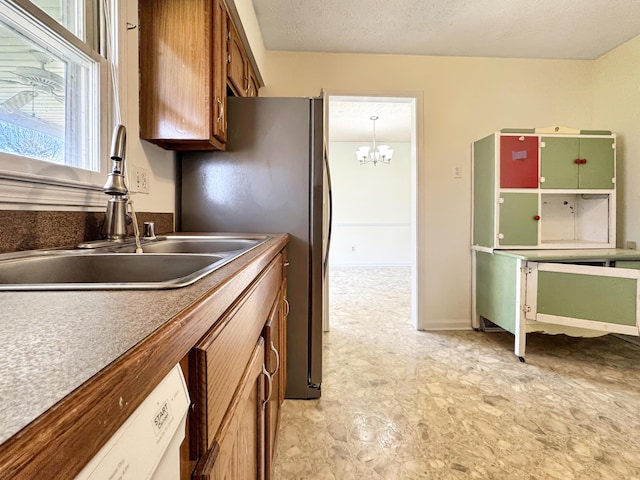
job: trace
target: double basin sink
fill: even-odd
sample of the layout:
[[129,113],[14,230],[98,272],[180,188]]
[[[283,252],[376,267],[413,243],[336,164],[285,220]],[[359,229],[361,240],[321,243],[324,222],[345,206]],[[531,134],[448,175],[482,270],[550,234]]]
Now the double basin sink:
[[270,237],[264,236],[166,236],[151,240],[144,239],[142,243],[143,253],[136,253],[136,247],[134,242],[120,243],[102,242],[72,250],[57,250],[22,252],[18,254],[0,255],[0,290],[85,290],[108,289],[162,289],[183,287],[189,285],[264,242]]

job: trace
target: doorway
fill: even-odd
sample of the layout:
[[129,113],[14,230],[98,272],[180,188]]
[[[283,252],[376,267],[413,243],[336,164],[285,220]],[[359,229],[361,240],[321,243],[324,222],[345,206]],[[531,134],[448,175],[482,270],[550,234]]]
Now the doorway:
[[[336,95],[329,94],[327,100],[327,152],[331,175],[333,211],[326,291],[330,291],[332,271],[343,278],[345,269],[352,269],[355,274],[364,270],[379,277],[380,284],[385,282],[385,275],[396,277],[406,275],[411,297],[411,324],[417,328],[417,192],[417,133],[416,120],[417,98],[413,96],[378,96]],[[325,315],[325,331],[329,330],[329,315]],[[374,148],[381,155],[373,156]],[[393,153],[389,160],[389,149]]]

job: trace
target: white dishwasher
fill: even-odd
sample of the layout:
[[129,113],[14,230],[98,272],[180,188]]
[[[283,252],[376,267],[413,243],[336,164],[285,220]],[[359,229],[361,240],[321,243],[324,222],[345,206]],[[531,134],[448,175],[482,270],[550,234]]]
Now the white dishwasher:
[[180,480],[180,446],[185,436],[185,423],[190,401],[185,380],[179,365],[176,365],[77,476],[75,480]]

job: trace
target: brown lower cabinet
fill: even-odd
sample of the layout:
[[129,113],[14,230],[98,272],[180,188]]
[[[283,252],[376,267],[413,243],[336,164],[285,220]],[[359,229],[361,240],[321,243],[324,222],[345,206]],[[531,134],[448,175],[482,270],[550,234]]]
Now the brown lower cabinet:
[[[126,421],[178,361],[184,372],[192,404],[187,417],[186,437],[180,448],[180,480],[204,478],[239,480],[270,478],[285,372],[286,277],[285,272],[287,234],[274,234],[272,239],[199,281],[207,288],[186,287],[184,293],[201,292],[178,301],[180,312],[164,320],[161,313],[152,318],[160,322],[159,327],[66,396],[0,445],[0,480],[74,479]],[[75,293],[71,306],[97,302],[96,310],[85,314],[103,316],[124,314],[130,307],[102,307],[108,294],[115,294],[122,304],[140,300],[147,303],[153,315],[153,302],[162,292],[88,292]],[[69,299],[63,292],[31,292],[38,305]],[[36,309],[39,318],[32,319],[36,325],[57,320],[57,312],[49,313],[44,307]],[[128,332],[120,335],[113,329],[113,346],[130,340]],[[33,314],[31,302],[25,301],[21,311]],[[85,344],[72,347],[84,355]],[[39,365],[46,361],[41,357],[34,357]],[[30,384],[33,389],[46,387]]]
[[[280,254],[265,270],[248,291],[192,350],[189,357],[189,383],[192,394],[193,408],[189,418],[189,446],[191,463],[195,463],[192,479],[197,480],[265,480],[270,478],[283,391],[281,386],[283,367],[280,356],[283,349],[281,330],[285,321],[284,304],[283,258]],[[190,477],[183,472],[183,480]]]

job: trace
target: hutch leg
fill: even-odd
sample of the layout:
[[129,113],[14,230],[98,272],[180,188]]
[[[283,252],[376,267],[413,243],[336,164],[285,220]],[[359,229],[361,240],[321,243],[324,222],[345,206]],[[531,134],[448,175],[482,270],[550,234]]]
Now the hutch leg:
[[524,358],[525,353],[526,339],[526,329],[517,327],[519,328],[516,330],[515,339],[515,346],[514,351],[515,355],[519,358],[520,362],[525,362],[525,356]]
[[525,288],[522,287],[526,284],[526,280],[524,270],[526,266],[521,260],[517,260],[516,265],[518,274],[516,276],[516,308],[514,313],[515,317],[515,327],[514,331],[515,339],[514,354],[519,357],[520,362],[525,362],[526,333],[526,322],[524,306],[525,304]]
[[476,272],[476,256],[477,252],[472,251],[472,259],[471,268],[472,272],[471,305],[471,312],[472,326],[473,330],[477,331],[481,330],[483,325],[481,322],[481,318],[477,310],[476,285],[477,285]]

